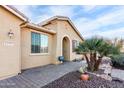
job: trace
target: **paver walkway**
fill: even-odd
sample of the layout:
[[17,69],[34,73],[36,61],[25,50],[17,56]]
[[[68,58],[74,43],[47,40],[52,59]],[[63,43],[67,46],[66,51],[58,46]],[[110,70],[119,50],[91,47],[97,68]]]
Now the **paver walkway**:
[[124,80],[124,70],[116,69],[112,69],[112,77],[116,77],[121,79]]
[[55,80],[68,73],[69,72],[79,69],[79,67],[80,67],[84,64],[86,63],[83,62],[67,62],[62,64],[56,65],[49,65],[41,67],[34,68],[32,69],[26,70],[21,74],[8,79],[2,80],[0,80],[0,87],[8,88],[12,87],[10,88],[34,88],[34,87],[36,88],[41,87]]

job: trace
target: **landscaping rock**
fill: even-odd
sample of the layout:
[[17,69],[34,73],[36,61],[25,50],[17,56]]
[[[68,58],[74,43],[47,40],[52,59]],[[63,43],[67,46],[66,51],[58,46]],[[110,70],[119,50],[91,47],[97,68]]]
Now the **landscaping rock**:
[[49,84],[44,86],[43,88],[124,88],[124,84],[123,80],[122,83],[116,81],[112,81],[106,80],[95,75],[91,74],[89,74],[90,76],[90,80],[86,81],[80,80],[80,77],[81,73],[77,72],[71,72],[58,79],[50,83]]
[[104,74],[98,76],[106,80],[112,81],[112,77],[108,75]]
[[98,72],[92,73],[93,72],[88,72],[86,73],[91,74],[101,78],[109,81],[112,81],[112,77],[108,75],[102,73],[102,74],[97,71]]
[[104,74],[108,75],[111,74],[112,70],[112,65],[111,58],[107,57],[103,57],[102,62],[100,64],[99,69],[103,69],[104,70]]

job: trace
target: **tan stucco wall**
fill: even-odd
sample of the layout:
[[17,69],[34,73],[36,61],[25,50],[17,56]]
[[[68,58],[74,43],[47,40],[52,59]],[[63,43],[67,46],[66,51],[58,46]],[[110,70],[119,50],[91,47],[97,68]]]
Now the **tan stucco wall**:
[[[53,54],[52,50],[53,40],[53,36],[47,33],[45,33],[38,31],[27,28],[22,28],[21,33],[21,37],[22,47],[21,45],[22,51],[22,59],[21,57],[22,61],[22,66],[21,64],[22,69],[25,69],[34,67],[41,66],[53,63]],[[44,53],[40,54],[31,54],[31,32],[35,32],[47,35],[49,40],[48,43],[49,44],[48,47],[49,45],[48,50],[49,52],[45,54]]]
[[55,37],[54,37],[56,41],[54,41],[56,45],[55,57],[54,60],[57,65],[59,63],[57,59],[58,59],[58,56],[62,56],[62,41],[64,37],[68,37],[70,41],[70,48],[67,49],[70,49],[70,61],[74,59],[82,58],[82,55],[79,55],[74,52],[72,52],[72,40],[76,40],[80,42],[82,42],[82,40],[78,35],[67,21],[57,20],[53,20],[55,21],[51,21],[50,24],[45,25],[44,27],[55,30],[57,33]]
[[[58,64],[57,60],[58,61],[56,54],[57,49],[56,51],[57,47],[57,34],[54,34],[53,37],[53,50],[52,48],[53,52],[53,64]],[[48,29],[49,29],[53,30],[57,32],[58,28],[58,22],[55,20],[51,21],[49,24],[42,26],[44,27]]]
[[[58,21],[58,26],[57,39],[58,40],[57,45],[59,49],[60,47],[62,51],[62,48],[62,42],[61,44],[63,37],[66,36],[69,38],[70,42],[70,61],[76,58],[79,58],[83,56],[81,55],[79,55],[74,52],[72,52],[72,40],[76,40],[80,42],[82,42],[82,40],[76,33],[69,23],[67,21],[63,21],[62,20]],[[61,55],[62,53],[63,52],[61,51],[57,51],[57,55]],[[60,40],[61,42],[59,42]]]
[[[70,52],[70,61],[76,58],[78,58],[82,57],[82,56],[72,52],[72,40],[82,41],[80,37],[78,36],[74,30],[67,21],[63,21],[57,20],[50,22],[50,24],[46,26],[48,29],[52,29],[58,33],[54,34],[45,33],[41,31],[38,31],[31,29],[24,27],[26,28],[20,28],[20,24],[21,24],[24,22],[11,13],[0,6],[0,30],[1,28],[0,35],[0,79],[5,77],[9,77],[15,75],[16,75],[21,72],[21,69],[25,69],[34,67],[41,66],[49,64],[56,64],[60,63],[58,60],[58,56],[62,56],[62,41],[64,37],[67,37],[69,39],[70,45],[68,48]],[[31,32],[35,32],[43,34],[48,35],[49,39],[49,52],[44,54],[31,54]],[[14,33],[14,36],[11,40],[8,36],[8,33],[10,30]]]
[[[21,55],[20,40],[20,27],[19,25],[24,22],[17,18],[17,17],[6,10],[4,9],[0,6],[0,78],[9,77],[7,76],[15,75],[19,73],[21,69],[20,68],[21,63],[19,62],[21,62],[21,58],[19,57],[21,57],[20,53]],[[10,28],[14,34],[14,38],[12,39],[11,40],[8,36],[8,32],[10,31]]]

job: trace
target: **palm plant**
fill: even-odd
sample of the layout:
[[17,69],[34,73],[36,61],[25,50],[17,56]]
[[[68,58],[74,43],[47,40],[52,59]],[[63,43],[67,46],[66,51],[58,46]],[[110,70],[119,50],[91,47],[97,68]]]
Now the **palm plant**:
[[102,39],[94,38],[90,38],[92,39],[88,39],[84,41],[85,42],[79,44],[79,46],[75,49],[77,53],[83,54],[85,58],[88,65],[88,69],[92,71],[98,70],[98,68],[103,56],[108,56],[110,54],[117,54],[119,53],[119,49],[118,47],[108,43],[104,40]]

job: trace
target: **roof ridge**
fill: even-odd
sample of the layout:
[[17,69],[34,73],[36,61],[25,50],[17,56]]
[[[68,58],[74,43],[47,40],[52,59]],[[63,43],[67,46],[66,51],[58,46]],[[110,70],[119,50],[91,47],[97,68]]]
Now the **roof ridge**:
[[47,24],[51,21],[57,19],[57,18],[61,20],[65,20],[68,21],[73,28],[82,40],[84,40],[84,39],[81,34],[77,29],[69,17],[63,16],[55,16],[51,17],[44,21],[38,24],[38,26],[42,26],[42,27]]
[[42,24],[43,24],[47,21],[57,18],[64,18],[71,19],[69,17],[60,15],[56,15],[51,17],[50,17],[39,23],[36,25],[42,26]]

